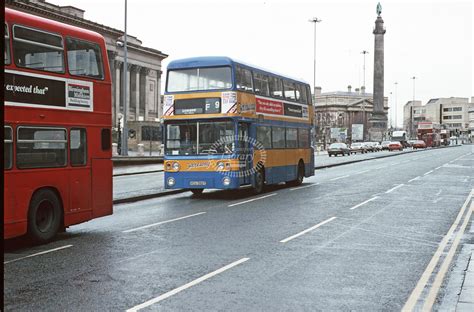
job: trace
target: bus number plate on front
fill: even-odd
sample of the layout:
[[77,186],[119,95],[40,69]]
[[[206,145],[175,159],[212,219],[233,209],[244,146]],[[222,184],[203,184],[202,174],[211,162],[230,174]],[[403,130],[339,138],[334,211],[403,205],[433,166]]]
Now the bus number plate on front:
[[190,185],[193,186],[202,186],[206,185],[206,181],[190,181]]

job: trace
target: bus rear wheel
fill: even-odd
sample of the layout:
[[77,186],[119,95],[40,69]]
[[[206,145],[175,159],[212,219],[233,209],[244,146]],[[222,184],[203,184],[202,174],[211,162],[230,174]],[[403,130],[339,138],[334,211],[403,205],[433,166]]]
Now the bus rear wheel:
[[264,168],[261,168],[257,170],[254,175],[254,185],[253,189],[255,194],[259,194],[263,192],[264,188],[265,181],[264,172]]
[[28,234],[35,242],[42,243],[49,241],[57,234],[61,225],[61,220],[62,214],[60,201],[54,192],[48,189],[44,189],[35,193],[30,203],[28,215]]
[[300,161],[298,165],[297,171],[297,175],[296,179],[288,182],[289,185],[292,186],[298,186],[302,184],[304,177],[304,165],[302,161]]

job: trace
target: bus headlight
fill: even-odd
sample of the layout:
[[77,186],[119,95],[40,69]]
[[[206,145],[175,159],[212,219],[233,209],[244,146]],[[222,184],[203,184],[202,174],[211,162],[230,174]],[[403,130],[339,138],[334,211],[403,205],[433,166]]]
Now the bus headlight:
[[172,166],[173,170],[175,171],[179,171],[180,167],[178,162],[174,162]]
[[229,186],[231,183],[231,179],[228,177],[224,177],[222,180],[223,185],[225,186]]
[[225,167],[225,164],[222,162],[218,162],[217,165],[217,171],[223,171]]
[[175,179],[173,177],[169,177],[167,180],[168,187],[169,186],[174,186],[175,184]]

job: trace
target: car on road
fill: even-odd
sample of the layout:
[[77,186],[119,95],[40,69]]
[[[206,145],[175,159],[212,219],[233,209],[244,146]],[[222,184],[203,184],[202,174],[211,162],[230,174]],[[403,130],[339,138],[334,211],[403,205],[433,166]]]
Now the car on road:
[[367,152],[364,144],[360,142],[356,142],[351,144],[350,149],[352,154],[361,153],[365,153]]
[[388,147],[391,141],[382,141],[381,146],[383,151],[384,150],[389,150],[389,149]]
[[392,143],[391,141],[388,147],[389,151],[390,151],[396,150],[403,151],[403,146],[400,142],[396,141],[392,141]]
[[378,142],[372,142],[375,149],[375,151],[381,151],[382,149],[382,147],[380,143]]
[[426,148],[426,143],[422,140],[417,140],[412,143],[412,147],[415,149],[422,148]]
[[406,144],[408,148],[409,147],[413,147],[413,144],[418,140],[408,140]]
[[335,156],[337,156],[339,154],[343,155],[342,156],[351,154],[351,151],[348,146],[344,143],[333,143],[329,146],[328,151],[328,156],[330,157],[334,155]]
[[373,152],[377,151],[375,146],[374,143],[375,142],[365,142],[363,143],[366,149],[366,151]]

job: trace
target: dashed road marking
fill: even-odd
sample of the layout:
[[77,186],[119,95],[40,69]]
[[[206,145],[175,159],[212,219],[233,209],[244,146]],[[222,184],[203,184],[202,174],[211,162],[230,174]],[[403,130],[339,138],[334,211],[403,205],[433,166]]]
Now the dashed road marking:
[[127,230],[121,231],[124,233],[128,233],[156,226],[172,222],[185,219],[188,218],[204,214],[207,212],[200,212],[198,213],[181,217],[168,220],[155,223]]
[[219,269],[207,274],[184,285],[174,289],[159,296],[150,300],[126,310],[128,312],[134,312],[150,306],[166,299],[180,292],[198,284],[225,271],[230,269],[245,262],[251,258],[243,258],[239,260],[225,266]]
[[423,175],[425,175],[431,174],[431,173],[435,170],[431,170],[427,172]]
[[337,218],[336,217],[332,217],[318,224],[307,229],[289,237],[280,241],[281,243],[285,243],[296,238],[305,234],[327,223],[332,221]]
[[306,188],[313,187],[317,185],[319,185],[319,183],[313,183],[315,184],[311,184],[307,185],[294,188],[291,188],[290,191],[292,191]]
[[333,181],[349,177],[349,175],[345,175],[343,176],[342,176],[330,179],[330,181]]
[[420,179],[420,176],[416,176],[418,177],[413,178],[408,181],[409,182],[407,183],[412,182],[416,180]]
[[378,196],[375,196],[361,203],[350,208],[350,210],[353,210],[361,206],[366,204],[367,203],[372,201],[378,198]]
[[14,262],[28,258],[32,257],[49,253],[67,248],[69,248],[73,246],[74,245],[67,245],[60,247],[44,251],[40,252],[34,254],[19,258],[3,262],[6,264]]
[[277,193],[273,193],[263,196],[251,199],[245,201],[232,204],[228,205],[228,207],[231,207],[247,203],[262,199],[272,196],[277,195]]
[[385,193],[388,193],[386,194],[390,193],[395,190],[403,186],[404,186],[404,184],[400,184],[386,191]]

